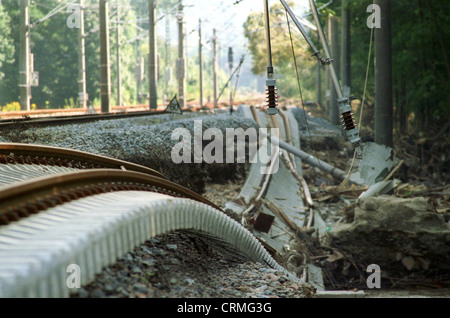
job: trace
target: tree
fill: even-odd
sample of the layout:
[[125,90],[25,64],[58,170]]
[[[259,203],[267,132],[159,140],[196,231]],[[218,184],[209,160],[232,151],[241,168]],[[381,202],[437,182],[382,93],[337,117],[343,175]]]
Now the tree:
[[391,23],[391,4],[390,0],[376,0],[375,4],[379,5],[381,13],[381,28],[375,28],[375,117],[375,142],[389,147],[393,147],[393,108],[392,85],[392,46]]
[[[281,74],[281,78],[277,79],[277,85],[280,95],[286,97],[299,97],[299,92],[297,82],[294,62],[285,11],[281,4],[273,4],[270,9],[270,17],[272,44],[272,57],[275,74]],[[249,49],[253,58],[252,73],[259,75],[265,75],[267,64],[267,54],[265,34],[264,30],[263,13],[257,12],[249,15],[244,25],[245,35],[249,42]],[[301,35],[296,31],[296,27],[290,19],[289,21],[301,80],[303,93],[305,98],[311,98],[315,89],[315,80],[317,75],[315,71],[315,60],[311,55],[312,53]]]
[[8,14],[5,10],[0,0],[0,81],[4,78],[5,74],[2,69],[3,64],[8,63],[12,63],[14,60],[14,51],[13,40],[11,37],[11,31],[10,26],[11,20]]
[[5,74],[0,81],[0,105],[4,105],[11,102],[19,100],[19,88],[18,84],[19,78],[18,66],[19,50],[19,34],[16,30],[11,28],[12,25],[19,25],[19,6],[17,5],[17,1],[3,1],[1,5],[0,22],[0,60],[1,66],[0,73]]

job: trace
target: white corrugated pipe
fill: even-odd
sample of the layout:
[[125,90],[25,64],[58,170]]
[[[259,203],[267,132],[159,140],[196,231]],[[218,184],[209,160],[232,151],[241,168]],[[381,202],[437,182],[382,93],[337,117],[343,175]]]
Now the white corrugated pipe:
[[105,267],[114,264],[117,259],[152,237],[175,230],[190,230],[212,236],[238,250],[255,262],[261,262],[284,272],[292,279],[300,280],[278,264],[251,233],[240,224],[222,212],[202,203],[188,199],[175,198],[170,196],[156,193],[136,191],[123,191],[96,195],[58,206],[0,228],[0,297],[68,297],[73,290],[68,280],[75,269],[79,269],[81,285],[88,283]]

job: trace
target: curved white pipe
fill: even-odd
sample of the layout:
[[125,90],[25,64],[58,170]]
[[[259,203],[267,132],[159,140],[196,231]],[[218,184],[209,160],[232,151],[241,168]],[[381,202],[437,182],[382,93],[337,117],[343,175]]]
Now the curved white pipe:
[[229,245],[254,261],[263,263],[284,272],[292,279],[300,280],[278,264],[251,233],[240,224],[222,212],[209,206],[193,200],[177,198],[161,194],[141,191],[124,191],[97,195],[66,203],[0,228],[0,297],[68,297],[73,290],[69,289],[66,283],[68,276],[67,270],[69,265],[74,264],[79,265],[81,276],[81,285],[90,282],[105,267],[115,263],[117,259],[152,237],[175,230],[187,230],[213,237],[219,241]]

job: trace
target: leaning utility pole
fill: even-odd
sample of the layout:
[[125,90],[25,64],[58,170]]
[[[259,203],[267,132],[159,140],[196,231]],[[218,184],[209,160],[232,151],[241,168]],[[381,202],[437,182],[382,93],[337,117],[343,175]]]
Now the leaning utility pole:
[[31,96],[30,79],[30,19],[29,10],[30,0],[20,0],[20,59],[19,63],[20,73],[20,100],[21,110],[25,110],[30,111],[30,100]]
[[149,81],[150,105],[150,109],[157,109],[157,61],[156,30],[156,0],[149,0]]
[[214,108],[218,108],[218,99],[217,101],[218,95],[218,78],[217,74],[218,66],[218,58],[217,54],[218,54],[217,46],[217,42],[216,29],[213,29],[213,62],[212,60],[213,66],[213,90],[214,104]]
[[186,90],[185,86],[186,76],[185,66],[184,49],[184,44],[183,21],[183,5],[181,0],[179,6],[179,11],[177,16],[178,28],[178,58],[176,64],[176,68],[178,83],[178,98],[179,104],[181,108],[185,107],[186,99]]
[[391,147],[393,146],[393,112],[392,77],[392,45],[391,22],[391,0],[376,0],[375,4],[379,5],[381,12],[381,28],[375,28],[375,116],[374,120],[375,126],[375,143],[382,144]]
[[116,64],[117,70],[116,68],[117,76],[117,105],[120,106],[122,105],[122,92],[121,88],[122,84],[121,75],[121,49],[120,44],[121,26],[120,7],[119,0],[116,0],[117,11],[117,22],[116,43],[116,60],[117,66]]
[[85,55],[86,57],[85,50],[85,39],[84,16],[84,0],[80,0],[80,23],[78,33],[78,73],[79,95],[79,104],[80,108],[87,108],[87,103],[86,80],[86,66]]
[[111,105],[110,101],[111,91],[110,68],[110,58],[109,35],[109,7],[108,0],[99,0],[100,31],[100,79],[101,101],[101,113],[107,113],[111,112]]
[[203,107],[203,65],[202,46],[203,46],[202,41],[201,21],[201,19],[199,19],[199,83],[200,103],[200,107]]
[[341,64],[341,76],[343,92],[345,96],[350,96],[351,80],[351,45],[350,12],[347,7],[349,0],[341,0]]
[[[328,31],[331,54],[336,71],[336,73],[339,73],[339,60],[338,55],[339,57],[338,42],[338,25],[336,17],[330,15],[328,21]],[[331,93],[330,104],[330,122],[335,125],[337,125],[340,123],[339,116],[339,111],[337,106],[338,94],[335,87],[331,81],[331,85],[330,89]]]

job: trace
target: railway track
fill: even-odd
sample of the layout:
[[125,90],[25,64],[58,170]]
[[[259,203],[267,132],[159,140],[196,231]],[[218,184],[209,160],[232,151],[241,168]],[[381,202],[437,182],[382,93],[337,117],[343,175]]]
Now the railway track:
[[[92,114],[86,113],[85,109],[66,110],[54,110],[53,113],[57,113],[59,111],[67,115],[55,115],[51,116],[51,113],[41,111],[20,112],[11,114],[7,113],[0,114],[0,125],[0,129],[7,129],[11,127],[15,128],[19,125],[40,127],[44,126],[59,125],[79,123],[83,123],[101,120],[107,120],[127,118],[138,117],[152,116],[168,114],[165,109],[145,110],[128,110],[125,108],[109,113],[102,113]],[[181,109],[182,112],[192,112],[209,111],[213,108],[197,107],[192,106]],[[42,116],[40,117],[30,117],[32,116]]]
[[19,118],[4,119],[0,120],[0,128],[18,127],[18,125],[37,126],[41,126],[60,125],[77,123],[90,122],[98,120],[103,120],[118,119],[130,117],[135,117],[159,115],[166,113],[164,110],[154,110],[152,111],[135,111],[129,112],[127,111],[103,114],[104,113],[96,114],[87,114],[71,115],[47,117],[31,117],[26,113]]
[[154,170],[110,158],[60,148],[18,144],[0,144],[0,232],[0,297],[67,297],[70,293],[67,283],[67,269],[74,263],[81,268],[81,283],[86,284],[106,266],[113,264],[117,259],[151,237],[175,230],[186,230],[207,238],[214,246],[224,248],[225,252],[243,256],[286,272],[293,279],[298,279],[277,263],[253,234],[212,203],[190,190],[173,183]]

